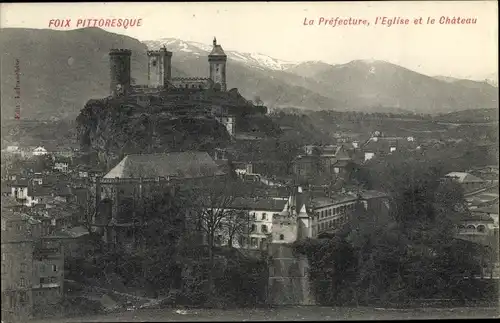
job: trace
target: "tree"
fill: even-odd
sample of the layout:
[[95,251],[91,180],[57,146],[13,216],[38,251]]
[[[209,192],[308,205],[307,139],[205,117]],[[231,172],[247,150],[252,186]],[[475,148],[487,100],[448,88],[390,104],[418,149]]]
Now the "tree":
[[250,216],[249,212],[245,210],[239,211],[234,210],[228,212],[226,217],[222,224],[224,228],[227,233],[228,239],[228,246],[232,249],[234,238],[245,233],[249,228]]
[[191,190],[191,208],[190,213],[198,227],[204,234],[207,241],[209,266],[208,273],[208,289],[213,292],[213,280],[214,258],[215,240],[216,234],[222,230],[224,223],[228,220],[229,216],[232,212],[231,207],[235,198],[234,193],[236,191],[235,182],[225,178],[223,179],[215,177],[199,183]]
[[[455,183],[438,181],[438,170],[423,161],[400,161],[397,168],[393,163],[384,163],[382,168],[376,168],[383,173],[370,174],[375,184],[382,184],[391,195],[391,211],[389,216],[381,217],[372,210],[365,210],[358,204],[353,222],[345,226],[333,240],[335,247],[313,246],[308,253],[308,257],[313,259],[312,265],[317,266],[315,275],[328,282],[319,292],[327,304],[343,305],[354,299],[355,303],[368,305],[378,301],[384,303],[404,303],[415,299],[430,298],[474,297],[475,290],[464,288],[463,277],[472,275],[480,271],[480,261],[488,256],[486,248],[456,238],[456,221],[465,210],[463,194]],[[338,277],[342,277],[342,282],[335,281],[332,272]],[[345,259],[351,259],[348,263]]]

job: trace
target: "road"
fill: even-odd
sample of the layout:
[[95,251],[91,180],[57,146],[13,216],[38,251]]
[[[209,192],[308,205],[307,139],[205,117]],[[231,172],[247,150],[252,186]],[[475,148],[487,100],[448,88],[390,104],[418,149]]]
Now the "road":
[[499,318],[499,308],[460,308],[438,309],[429,308],[421,309],[394,309],[361,307],[353,308],[334,308],[314,306],[297,306],[295,307],[284,307],[272,309],[242,309],[226,310],[194,309],[181,312],[174,309],[153,309],[132,311],[74,318],[53,318],[42,320],[32,320],[31,323],[93,322],[154,322],[177,321],[265,321],[275,320],[279,321],[292,320],[369,320],[444,319],[455,318],[459,319],[472,318]]

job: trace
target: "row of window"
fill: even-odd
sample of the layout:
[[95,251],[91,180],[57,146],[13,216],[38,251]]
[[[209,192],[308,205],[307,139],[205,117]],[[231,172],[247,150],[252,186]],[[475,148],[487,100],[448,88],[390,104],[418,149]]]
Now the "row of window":
[[[266,213],[262,213],[261,216],[260,220],[268,220],[268,214]],[[252,216],[254,220],[259,220],[258,217],[257,212],[256,214],[255,212],[250,215]],[[274,213],[273,216],[277,216],[279,215],[278,213]]]
[[[20,273],[26,273],[27,271],[27,265],[25,263],[21,263],[20,266]],[[1,272],[2,274],[6,274],[7,272],[6,268],[6,264],[4,263],[2,263],[1,266]]]
[[463,230],[466,229],[470,231],[473,230],[477,230],[477,232],[481,232],[482,233],[486,231],[486,226],[484,225],[478,225],[477,227],[473,225],[469,225],[465,226],[463,225],[459,225],[458,228],[459,230]]
[[[27,264],[23,263],[21,263],[20,266],[20,273],[26,273],[28,268]],[[2,274],[6,274],[7,270],[6,269],[6,263],[2,263],[1,266],[1,272]],[[50,271],[53,272],[57,272],[58,270],[58,266],[54,264],[50,266]],[[40,267],[39,265],[39,272],[45,272],[45,265],[41,265]],[[6,260],[4,259],[3,259],[4,261]]]
[[2,305],[5,305],[7,309],[8,308],[14,308],[18,306],[16,305],[20,305],[22,306],[27,304],[28,302],[28,296],[27,292],[23,291],[19,291],[16,295],[2,295]]
[[[264,224],[263,223],[260,227],[260,232],[263,233],[269,233],[268,226]],[[251,228],[251,232],[254,233],[258,233],[257,230],[257,226],[254,224],[252,224]]]
[[245,247],[251,247],[256,248],[261,246],[265,244],[267,240],[266,238],[261,238],[251,237],[250,240],[250,245],[248,245],[248,238],[244,236],[240,236],[238,242],[240,246]]
[[341,224],[345,223],[347,219],[346,217],[342,217],[337,219],[323,222],[318,224],[317,228],[321,231],[322,230],[329,228],[335,227],[336,228]]
[[348,204],[350,205],[345,205],[333,208],[331,208],[327,210],[323,210],[316,213],[316,214],[318,217],[319,218],[324,218],[328,216],[331,216],[344,213],[347,211],[351,211],[354,210],[354,204]]
[[11,231],[14,227],[16,231],[17,232],[21,232],[25,230],[26,230],[26,224],[22,222],[17,222],[14,226],[14,222],[10,221],[4,221],[6,222],[2,222],[2,231]]
[[40,284],[46,284],[53,283],[57,283],[58,279],[57,277],[41,277],[40,280]]
[[43,290],[39,290],[33,291],[34,296],[38,297],[42,297],[59,296],[60,292],[59,293],[59,289],[50,288],[50,289]]

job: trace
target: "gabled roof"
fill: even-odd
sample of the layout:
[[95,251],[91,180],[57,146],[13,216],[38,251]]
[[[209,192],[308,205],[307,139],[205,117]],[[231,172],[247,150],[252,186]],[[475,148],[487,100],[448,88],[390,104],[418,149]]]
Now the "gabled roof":
[[284,208],[288,200],[283,199],[261,198],[238,197],[231,203],[231,207],[237,209],[257,210],[262,211],[270,211],[281,212]]
[[369,199],[384,198],[388,197],[388,193],[387,195],[386,193],[374,190],[363,190],[365,191],[361,191],[360,194],[361,198],[367,200]]
[[212,158],[205,152],[189,151],[177,152],[154,154],[144,154],[128,155],[107,174],[103,177],[108,179],[119,178],[156,178],[160,177],[193,178],[197,178],[218,175],[224,175]]
[[491,214],[489,213],[497,214],[499,213],[499,209],[498,205],[494,206],[483,207],[471,210],[471,212],[478,213],[482,213]]
[[485,181],[480,178],[465,172],[451,172],[445,175],[447,177],[456,179],[459,183],[481,183]]
[[2,209],[7,208],[7,209],[10,208],[15,207],[23,205],[17,201],[14,197],[8,196],[2,196],[1,199],[1,205]]
[[17,179],[19,180],[15,180],[11,185],[13,187],[28,187],[29,183],[29,180],[27,179]]
[[351,163],[351,160],[341,159],[337,161],[334,165],[334,167],[345,167]]
[[32,197],[37,197],[52,196],[55,192],[54,188],[50,186],[40,185],[33,185],[31,186],[30,186],[28,191],[28,195]]
[[473,213],[469,214],[464,214],[460,216],[460,220],[465,221],[477,221],[490,222],[494,222],[493,218],[490,216],[486,214],[478,213]]

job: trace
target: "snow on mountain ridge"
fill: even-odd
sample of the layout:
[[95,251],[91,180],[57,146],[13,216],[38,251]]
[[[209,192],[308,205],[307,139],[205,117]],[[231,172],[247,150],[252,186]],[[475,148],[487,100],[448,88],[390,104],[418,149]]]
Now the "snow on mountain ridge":
[[[296,65],[298,62],[294,62],[277,59],[261,53],[245,53],[237,51],[225,50],[227,56],[231,59],[260,69],[279,70],[284,70],[291,66]],[[150,49],[158,49],[162,46],[166,46],[168,50],[180,52],[187,52],[198,56],[202,55],[206,55],[212,50],[212,46],[202,43],[191,41],[185,41],[173,38],[164,38],[157,40],[151,40],[143,41],[148,47]]]

